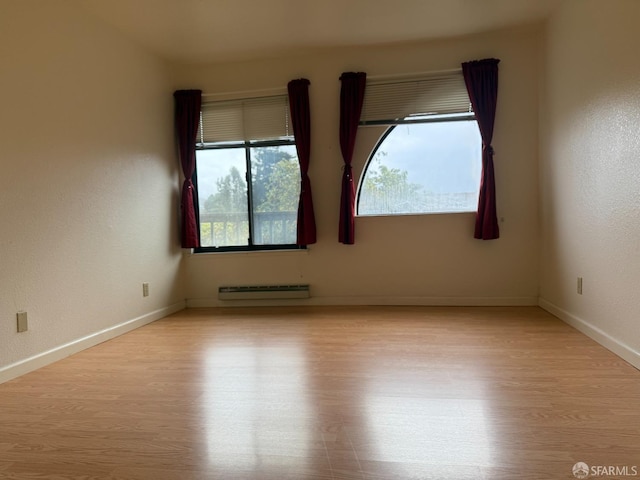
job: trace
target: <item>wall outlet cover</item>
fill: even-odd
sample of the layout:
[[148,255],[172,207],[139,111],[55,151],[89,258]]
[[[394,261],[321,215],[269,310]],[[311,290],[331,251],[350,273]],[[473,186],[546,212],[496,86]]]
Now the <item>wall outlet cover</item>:
[[27,312],[18,312],[17,315],[17,332],[19,333],[24,332],[28,330],[28,325]]

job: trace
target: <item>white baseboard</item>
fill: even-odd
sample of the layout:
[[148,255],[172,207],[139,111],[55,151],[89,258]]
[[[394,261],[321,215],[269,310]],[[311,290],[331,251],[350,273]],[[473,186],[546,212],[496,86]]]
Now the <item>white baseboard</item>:
[[230,301],[226,300],[222,301],[216,298],[187,299],[187,308],[227,307],[270,306],[394,306],[538,306],[538,297],[389,297],[345,296],[343,297],[313,297],[306,299],[243,300]]
[[640,369],[640,353],[621,341],[611,336],[599,328],[544,299],[539,298],[539,306],[578,330],[623,359],[628,362],[636,368]]
[[186,302],[179,302],[177,303],[157,310],[89,335],[84,337],[9,365],[4,367],[0,368],[0,383],[2,383],[40,368],[113,338],[155,321],[185,308]]

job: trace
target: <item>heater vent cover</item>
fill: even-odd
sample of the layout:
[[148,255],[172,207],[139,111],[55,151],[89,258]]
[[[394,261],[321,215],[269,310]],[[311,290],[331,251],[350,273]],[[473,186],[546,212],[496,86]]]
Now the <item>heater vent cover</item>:
[[258,285],[236,286],[222,286],[218,288],[218,298],[221,300],[240,300],[263,299],[283,299],[310,298],[309,284],[297,284],[295,285]]

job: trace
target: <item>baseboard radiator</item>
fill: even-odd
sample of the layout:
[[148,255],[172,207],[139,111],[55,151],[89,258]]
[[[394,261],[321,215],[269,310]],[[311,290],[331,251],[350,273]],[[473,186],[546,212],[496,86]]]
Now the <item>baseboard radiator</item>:
[[279,299],[294,299],[309,298],[310,294],[309,285],[299,284],[301,285],[267,285],[239,286],[222,286],[218,288],[218,298],[221,300],[256,300]]

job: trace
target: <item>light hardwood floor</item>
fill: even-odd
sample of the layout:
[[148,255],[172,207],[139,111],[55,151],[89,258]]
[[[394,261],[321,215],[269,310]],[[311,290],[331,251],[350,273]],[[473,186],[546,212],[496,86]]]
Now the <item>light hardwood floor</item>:
[[593,466],[640,466],[640,372],[577,331],[538,308],[475,308],[361,307],[355,308],[283,308],[186,310],[0,386],[0,479],[148,479],[373,480],[390,479],[573,479],[572,467],[579,460]]

